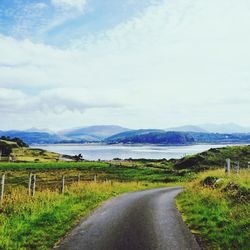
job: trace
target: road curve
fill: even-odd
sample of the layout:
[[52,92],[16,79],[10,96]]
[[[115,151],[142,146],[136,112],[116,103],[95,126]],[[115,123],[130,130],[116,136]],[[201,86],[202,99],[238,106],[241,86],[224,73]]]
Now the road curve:
[[172,187],[170,188],[161,188],[131,193],[112,199],[107,202],[87,218],[82,220],[80,224],[66,237],[56,249],[59,250],[169,250],[200,249],[192,234],[183,222],[179,213],[176,208],[174,197],[183,190],[179,187]]

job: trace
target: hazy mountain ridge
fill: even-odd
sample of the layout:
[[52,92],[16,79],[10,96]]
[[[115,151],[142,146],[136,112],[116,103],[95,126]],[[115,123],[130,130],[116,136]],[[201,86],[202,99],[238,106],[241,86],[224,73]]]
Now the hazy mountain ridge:
[[14,138],[16,137],[21,139],[26,143],[30,145],[33,144],[46,144],[57,143],[61,141],[62,139],[62,138],[55,134],[51,134],[46,132],[34,132],[20,131],[12,130],[10,131],[0,131],[0,136],[9,136],[10,138]]
[[219,144],[227,143],[231,144],[236,143],[250,143],[250,134],[230,134],[208,133],[191,132],[161,131],[148,132],[142,133],[139,129],[134,131],[130,131],[130,133],[124,133],[118,134],[108,138],[106,138],[105,142],[111,144],[121,143],[128,144],[146,143],[157,144],[175,145],[184,144],[212,143]]
[[101,141],[104,139],[113,135],[127,131],[131,130],[130,129],[121,127],[122,126],[110,125],[95,125],[97,126],[92,126],[80,128],[72,129],[64,131],[61,131],[57,134],[72,138],[73,139],[81,139],[89,141]]
[[166,131],[171,131],[186,132],[194,132],[207,133],[208,131],[198,126],[190,125],[183,125],[185,126],[173,127],[166,129]]
[[187,133],[179,132],[169,132],[161,131],[147,132],[143,133],[139,130],[140,131],[134,131],[134,133],[130,133],[130,135],[126,136],[119,134],[110,138],[107,138],[105,141],[108,143],[114,143],[135,144],[140,143],[145,144],[152,144],[173,145],[185,145],[194,143],[194,138]]
[[159,132],[160,133],[165,132],[164,130],[156,129],[141,129],[137,130],[132,130],[116,134],[112,136],[105,139],[105,141],[109,142],[118,140],[122,140],[126,138],[130,138],[130,137],[143,135],[151,133],[155,133]]
[[210,123],[206,123],[208,124],[192,125],[187,125],[176,127],[174,127],[166,129],[168,131],[174,131],[191,132],[195,132],[214,133],[218,133],[225,134],[230,133],[228,134],[237,133],[250,133],[250,127],[246,127],[233,123],[218,124]]
[[[22,139],[28,144],[43,144],[66,143],[85,143],[90,142],[114,144],[119,143],[128,143],[130,144],[137,143],[174,144],[180,144],[181,140],[178,141],[173,135],[177,135],[181,138],[185,138],[187,135],[186,144],[195,143],[250,143],[250,133],[220,133],[204,132],[206,130],[198,126],[188,125],[164,130],[160,129],[143,129],[133,130],[113,125],[99,125],[97,126],[91,126],[60,131],[56,133],[46,129],[43,130],[34,128],[23,131],[12,130],[8,131],[0,131],[0,136],[8,136],[12,138],[17,137]],[[234,124],[234,129],[244,128]],[[167,132],[174,132],[171,137]],[[228,131],[230,124],[226,126]],[[214,125],[218,130],[218,125]],[[243,131],[248,131],[246,127]],[[183,139],[183,143],[185,144],[185,139]],[[219,126],[225,126],[224,124]]]

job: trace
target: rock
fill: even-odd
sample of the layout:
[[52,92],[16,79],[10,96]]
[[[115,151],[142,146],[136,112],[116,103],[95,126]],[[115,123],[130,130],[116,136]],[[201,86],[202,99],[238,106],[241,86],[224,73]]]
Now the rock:
[[217,177],[211,176],[209,176],[205,178],[202,183],[203,183],[203,186],[214,187],[216,183],[220,182],[222,179]]

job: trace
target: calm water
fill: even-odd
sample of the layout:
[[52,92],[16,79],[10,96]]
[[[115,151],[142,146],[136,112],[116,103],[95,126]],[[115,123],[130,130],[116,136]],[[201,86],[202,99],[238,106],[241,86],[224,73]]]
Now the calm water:
[[155,159],[159,159],[164,158],[168,159],[175,158],[180,158],[184,156],[198,153],[207,150],[211,148],[227,146],[228,145],[203,145],[181,146],[167,146],[145,145],[141,146],[119,145],[98,145],[90,144],[86,145],[82,144],[54,144],[52,145],[43,145],[35,146],[43,149],[63,154],[71,155],[82,154],[84,159],[89,160],[96,160],[100,159],[105,160],[110,160],[114,158],[118,158],[125,159],[130,157],[136,159],[140,158]]

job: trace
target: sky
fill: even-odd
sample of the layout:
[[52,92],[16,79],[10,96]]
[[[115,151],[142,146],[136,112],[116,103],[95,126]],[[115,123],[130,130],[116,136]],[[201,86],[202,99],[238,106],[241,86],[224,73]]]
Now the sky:
[[131,128],[165,128],[187,124],[216,123],[237,123],[244,126],[250,126],[250,0],[91,0],[0,0],[0,129],[26,129],[33,127],[57,130],[73,127],[81,127],[96,124],[115,124]]

